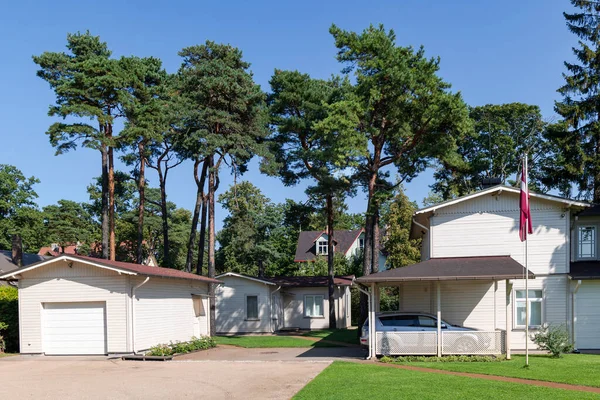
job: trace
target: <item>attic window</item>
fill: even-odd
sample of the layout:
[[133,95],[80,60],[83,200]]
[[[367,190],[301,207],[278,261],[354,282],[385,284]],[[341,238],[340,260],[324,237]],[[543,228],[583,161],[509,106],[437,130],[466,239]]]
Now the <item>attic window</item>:
[[318,255],[328,255],[328,245],[327,240],[323,239],[319,239],[317,242],[316,247],[317,252],[315,253]]

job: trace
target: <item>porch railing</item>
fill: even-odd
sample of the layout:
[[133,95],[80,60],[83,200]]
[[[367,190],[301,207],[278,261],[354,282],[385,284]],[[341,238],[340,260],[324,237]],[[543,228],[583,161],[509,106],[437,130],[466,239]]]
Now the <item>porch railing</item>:
[[[505,331],[497,330],[495,331],[442,331],[441,336],[441,355],[495,355],[505,353]],[[376,332],[376,354],[381,355],[437,355],[437,331],[419,331],[417,332]]]

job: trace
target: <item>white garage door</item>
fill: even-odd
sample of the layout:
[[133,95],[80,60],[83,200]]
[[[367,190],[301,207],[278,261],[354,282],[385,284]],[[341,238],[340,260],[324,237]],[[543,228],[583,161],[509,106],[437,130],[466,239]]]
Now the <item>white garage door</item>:
[[576,344],[578,349],[600,349],[600,335],[597,334],[600,327],[600,281],[582,281],[582,284],[577,294],[576,314],[577,318],[576,327]]
[[81,303],[44,303],[43,318],[43,348],[45,355],[93,355],[106,354],[105,302],[83,302]]

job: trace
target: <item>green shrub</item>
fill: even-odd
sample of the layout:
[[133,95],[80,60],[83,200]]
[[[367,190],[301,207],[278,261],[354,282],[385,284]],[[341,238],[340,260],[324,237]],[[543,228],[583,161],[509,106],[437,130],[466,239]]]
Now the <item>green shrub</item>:
[[558,358],[564,353],[572,352],[573,346],[570,340],[570,336],[568,331],[564,325],[545,325],[540,328],[540,330],[531,336],[532,341],[541,349],[549,352],[553,357]]
[[6,343],[3,336],[3,331],[7,330],[8,326],[9,325],[3,322],[0,322],[0,353],[6,352],[5,351],[6,347]]
[[473,355],[475,356],[459,355],[452,355],[448,356],[439,357],[431,356],[401,356],[395,357],[385,356],[380,359],[381,362],[398,364],[416,362],[437,362],[441,363],[446,362],[496,362],[505,360],[505,356],[481,356]]
[[8,352],[19,352],[19,336],[18,313],[18,291],[16,288],[9,286],[2,286],[0,289],[0,323],[4,323],[8,327],[1,329],[4,343],[5,341],[5,350]]
[[149,351],[145,354],[151,356],[170,356],[176,354],[183,354],[199,350],[205,350],[216,346],[216,341],[211,337],[203,336],[199,338],[193,336],[190,341],[184,342],[172,342],[169,344],[161,344],[151,347]]

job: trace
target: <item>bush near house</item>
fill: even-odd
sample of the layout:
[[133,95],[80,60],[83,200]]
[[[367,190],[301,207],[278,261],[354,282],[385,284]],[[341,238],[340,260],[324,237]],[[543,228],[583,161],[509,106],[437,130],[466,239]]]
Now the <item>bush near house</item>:
[[384,356],[379,360],[383,363],[399,364],[410,363],[418,363],[422,362],[435,363],[470,362],[494,362],[505,361],[506,359],[505,355],[499,356],[464,355],[451,355],[449,356],[438,357],[432,356],[398,356],[394,357],[388,356]]
[[19,352],[19,339],[18,316],[18,291],[15,287],[6,286],[4,287],[0,287],[0,324],[4,324],[8,326],[0,329],[0,336],[3,336],[3,340],[5,343],[5,351],[10,352]]
[[532,341],[541,349],[549,352],[553,357],[558,358],[562,356],[562,354],[571,352],[573,348],[567,328],[563,325],[543,325],[539,331],[531,336]]
[[171,356],[175,354],[183,354],[199,350],[205,350],[211,348],[216,347],[216,341],[211,337],[203,336],[199,338],[193,336],[189,342],[172,342],[168,344],[159,344],[150,348],[146,355],[153,356]]

